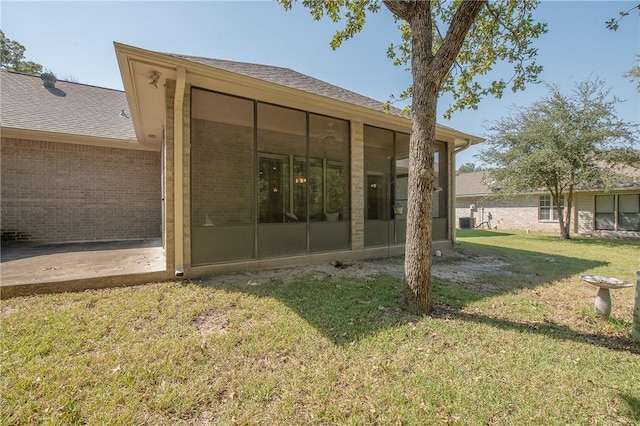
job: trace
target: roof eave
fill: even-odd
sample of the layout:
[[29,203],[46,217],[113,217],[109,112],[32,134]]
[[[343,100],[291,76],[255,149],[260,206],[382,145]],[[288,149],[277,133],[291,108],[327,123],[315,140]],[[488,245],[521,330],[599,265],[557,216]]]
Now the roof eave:
[[[174,78],[177,67],[184,67],[189,77],[189,83],[197,83],[198,78],[213,79],[219,84],[233,87],[238,93],[265,101],[271,101],[275,97],[288,102],[290,107],[303,108],[306,104],[315,110],[320,109],[336,112],[342,112],[355,119],[387,126],[392,130],[410,131],[410,119],[343,101],[270,82],[166,54],[147,50],[115,42],[114,44],[136,134],[139,139],[148,143],[142,122],[143,118],[142,102],[136,86],[133,63],[146,64],[161,71],[162,76],[158,86],[169,78]],[[458,146],[473,145],[483,142],[483,138],[461,132],[451,128],[437,124],[437,137]]]
[[136,140],[132,140],[73,134],[8,127],[1,126],[0,132],[3,138],[43,141],[72,144],[81,145],[98,146],[123,149],[150,151],[159,151],[156,147],[145,146],[141,144]]

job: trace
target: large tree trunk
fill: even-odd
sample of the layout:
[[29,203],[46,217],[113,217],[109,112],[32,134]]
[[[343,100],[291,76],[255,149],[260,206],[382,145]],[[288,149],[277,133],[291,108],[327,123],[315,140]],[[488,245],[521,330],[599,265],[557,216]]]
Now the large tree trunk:
[[564,211],[564,228],[562,236],[562,239],[571,239],[571,234],[570,236],[571,228],[572,205],[573,203],[573,185],[570,185],[565,202]]
[[[560,231],[560,239],[570,239],[569,235],[568,228],[566,224],[565,217],[566,208],[560,209],[560,205],[559,201],[560,199],[560,195],[552,197],[553,203],[558,210],[558,220]],[[550,219],[553,219],[553,211],[552,209]]]
[[560,232],[560,239],[567,239],[567,229],[565,225],[565,220],[564,216],[565,210],[560,208],[560,204],[561,194],[556,185],[556,190],[554,193],[552,190],[552,198],[551,196],[552,204],[550,214],[550,220],[554,220],[554,206],[558,213],[558,221]]
[[[435,186],[434,162],[435,122],[438,89],[433,81],[414,89],[412,112],[416,114],[412,121],[410,144],[408,189],[407,231],[405,261],[405,282],[404,303],[407,310],[419,314],[429,314],[432,310],[431,285],[432,217],[433,193]],[[417,96],[415,92],[424,92]]]
[[412,73],[414,82],[412,92],[412,123],[410,141],[407,217],[407,231],[405,261],[404,305],[408,311],[418,314],[428,314],[432,312],[431,281],[431,260],[432,240],[431,235],[432,213],[432,202],[434,185],[434,150],[436,119],[436,112],[439,84],[429,72],[429,65],[433,59],[430,38],[423,36],[431,32],[428,7],[424,7],[415,13],[410,22],[412,30]]
[[409,23],[412,34],[411,44],[412,52],[411,65],[413,81],[412,92],[412,123],[410,143],[407,218],[407,236],[405,252],[405,273],[404,302],[406,310],[418,314],[430,314],[432,310],[431,285],[431,247],[432,201],[435,184],[434,179],[434,155],[436,124],[436,110],[439,90],[442,82],[452,66],[461,48],[468,31],[479,12],[486,5],[486,0],[463,1],[453,17],[444,40],[437,53],[433,53],[433,31],[431,15],[431,1],[404,1],[384,0],[384,4],[395,14]]

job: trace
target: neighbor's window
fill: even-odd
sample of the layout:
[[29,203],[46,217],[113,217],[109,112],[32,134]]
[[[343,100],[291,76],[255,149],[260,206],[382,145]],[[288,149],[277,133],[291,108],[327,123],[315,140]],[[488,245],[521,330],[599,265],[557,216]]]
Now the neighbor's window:
[[[553,201],[551,195],[541,195],[539,198],[539,220],[549,220],[558,221],[558,208]],[[561,196],[560,203],[560,212],[564,207],[564,196]]]
[[595,230],[615,230],[615,199],[614,195],[595,196]]
[[628,231],[640,231],[640,194],[622,194],[618,195],[600,195],[595,197],[595,230]]
[[618,224],[619,230],[630,231],[640,231],[640,194],[626,194],[618,196]]

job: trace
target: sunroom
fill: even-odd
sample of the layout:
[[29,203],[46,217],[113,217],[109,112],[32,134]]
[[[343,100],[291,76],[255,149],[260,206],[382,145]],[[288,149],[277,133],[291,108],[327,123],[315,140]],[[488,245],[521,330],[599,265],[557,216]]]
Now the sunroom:
[[[386,110],[382,103],[285,68],[159,53],[117,44],[116,49],[137,135],[144,143],[155,144],[163,153],[163,238],[169,268],[174,268],[177,275],[193,276],[205,273],[280,266],[303,263],[397,255],[403,254],[405,238],[410,120],[396,109]],[[450,248],[454,240],[453,193],[455,151],[483,140],[439,125],[435,162],[438,190],[434,196],[432,231],[434,248]]]

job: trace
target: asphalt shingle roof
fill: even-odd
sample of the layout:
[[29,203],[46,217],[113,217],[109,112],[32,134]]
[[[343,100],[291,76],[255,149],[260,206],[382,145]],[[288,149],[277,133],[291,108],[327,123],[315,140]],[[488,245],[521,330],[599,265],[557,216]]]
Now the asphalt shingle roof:
[[[334,85],[287,68],[274,66],[240,62],[176,54],[166,54],[180,59],[235,73],[303,91],[379,111],[385,111],[384,103]],[[407,117],[400,109],[391,106],[388,111],[392,115]]]
[[[134,130],[128,107],[125,92],[65,81],[58,81],[53,89],[43,88],[41,77],[1,70],[0,91],[0,122],[3,127],[78,135],[111,138],[136,143]],[[123,109],[127,117],[120,116]]]
[[[456,175],[456,197],[486,196],[494,193],[485,182],[491,182],[491,178],[488,171],[463,173]],[[619,189],[632,188],[640,188],[640,168],[626,167],[618,168],[617,172],[624,176],[616,182],[615,187]],[[588,187],[579,184],[575,189],[577,191],[593,191],[602,190],[602,188]],[[541,193],[547,190],[541,189]]]
[[463,173],[456,175],[456,196],[463,196],[486,195],[491,193],[490,188],[484,183],[487,172],[484,171]]

